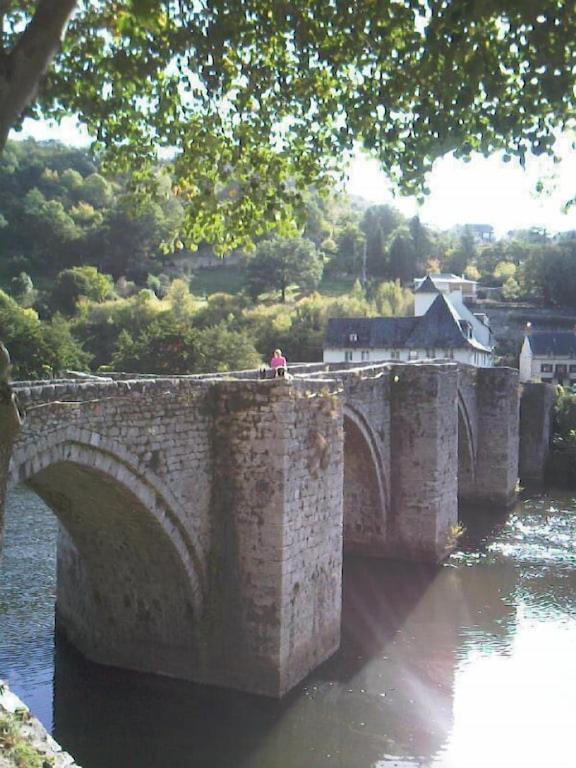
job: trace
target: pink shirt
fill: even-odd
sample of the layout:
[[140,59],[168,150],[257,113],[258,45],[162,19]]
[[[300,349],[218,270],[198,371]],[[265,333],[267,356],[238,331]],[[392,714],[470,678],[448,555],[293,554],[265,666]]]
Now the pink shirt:
[[283,367],[287,367],[287,365],[285,357],[281,356],[279,357],[274,357],[272,358],[270,363],[270,367],[274,369]]

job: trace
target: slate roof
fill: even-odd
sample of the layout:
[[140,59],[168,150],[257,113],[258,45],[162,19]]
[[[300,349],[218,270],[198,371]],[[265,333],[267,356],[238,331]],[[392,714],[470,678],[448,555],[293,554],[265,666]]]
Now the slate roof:
[[[405,348],[409,349],[456,348],[473,348],[482,351],[491,351],[474,339],[467,338],[460,324],[460,319],[452,306],[443,294],[439,294],[425,314],[421,316],[394,318],[333,318],[328,321],[324,344],[326,348],[332,347],[341,348]],[[350,334],[356,334],[358,340],[350,341]]]
[[440,293],[439,289],[438,289],[429,275],[428,274],[416,290],[415,288],[414,293]]
[[532,351],[534,355],[540,355],[563,356],[576,358],[576,334],[572,331],[532,331],[527,337]]
[[452,282],[465,283],[475,283],[478,281],[471,280],[466,278],[461,275],[457,275],[453,273],[431,273],[430,276],[433,282],[435,280]]

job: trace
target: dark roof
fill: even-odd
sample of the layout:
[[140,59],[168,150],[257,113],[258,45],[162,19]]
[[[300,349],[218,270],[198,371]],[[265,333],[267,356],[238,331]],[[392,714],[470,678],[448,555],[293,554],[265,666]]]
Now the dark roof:
[[[333,318],[328,320],[325,338],[325,345],[339,347],[345,346],[374,347],[390,347],[401,346],[410,334],[419,318],[415,317],[395,318],[376,317],[378,318]],[[350,342],[350,334],[356,334],[357,342]]]
[[433,302],[426,313],[418,318],[420,320],[406,341],[405,346],[412,348],[440,347],[445,348],[464,347],[468,345],[468,339],[462,330],[459,320],[452,307],[443,294],[439,294]]
[[576,357],[576,334],[572,331],[533,331],[528,336],[529,343],[534,355],[552,355]]
[[427,275],[418,288],[413,293],[438,293],[440,292],[429,275]]
[[[328,321],[324,345],[328,347],[401,348],[417,349],[428,348],[463,348],[471,346],[482,350],[486,349],[473,340],[467,338],[460,325],[459,319],[452,307],[443,294],[439,294],[425,314],[421,316],[394,318],[333,318]],[[350,334],[356,334],[358,340],[350,341]]]

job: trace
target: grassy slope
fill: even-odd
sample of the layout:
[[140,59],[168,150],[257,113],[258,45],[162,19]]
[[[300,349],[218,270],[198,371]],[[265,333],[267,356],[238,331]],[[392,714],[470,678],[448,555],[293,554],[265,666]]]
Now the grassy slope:
[[[213,269],[199,269],[193,275],[190,282],[190,289],[193,294],[201,296],[221,292],[233,294],[241,291],[243,284],[243,270],[241,266],[231,266]],[[327,278],[322,280],[318,290],[323,296],[340,296],[350,292],[354,283],[353,278]]]

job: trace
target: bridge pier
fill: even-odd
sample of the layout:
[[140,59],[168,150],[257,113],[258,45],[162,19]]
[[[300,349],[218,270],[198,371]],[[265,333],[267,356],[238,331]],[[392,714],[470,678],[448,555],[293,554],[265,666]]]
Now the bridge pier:
[[338,398],[329,394],[325,385],[314,395],[312,384],[297,385],[276,381],[266,388],[244,382],[223,383],[217,387],[214,452],[215,470],[212,507],[214,523],[211,578],[206,629],[210,647],[206,681],[272,696],[282,696],[339,647],[340,635],[342,551],[342,406]]
[[556,394],[554,385],[543,383],[527,383],[522,385],[520,408],[519,472],[521,481],[528,483],[541,483],[544,478],[546,463],[550,449],[550,442],[552,431],[552,417]]
[[448,554],[454,527],[458,521],[457,498],[457,368],[454,364],[434,365],[392,365],[390,390],[391,418],[391,508],[387,553],[391,558],[438,561]]
[[476,411],[476,452],[473,482],[468,478],[466,485],[460,492],[460,500],[467,504],[506,507],[514,503],[517,493],[519,442],[519,396],[518,371],[510,368],[477,368],[476,373],[475,391]]

